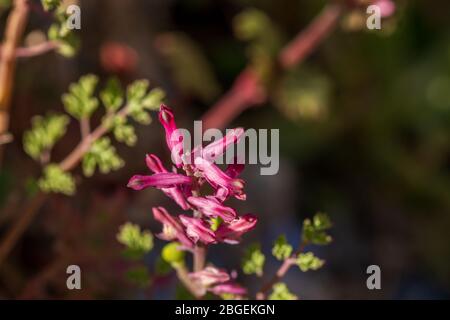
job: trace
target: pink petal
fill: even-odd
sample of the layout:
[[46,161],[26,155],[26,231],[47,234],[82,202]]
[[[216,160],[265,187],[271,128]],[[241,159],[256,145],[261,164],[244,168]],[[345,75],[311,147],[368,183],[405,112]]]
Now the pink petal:
[[223,138],[210,144],[203,149],[202,154],[202,158],[212,162],[218,157],[222,155],[231,144],[237,143],[244,133],[244,129],[240,128],[229,130]]
[[165,130],[166,142],[172,154],[172,157],[178,168],[182,165],[182,161],[181,157],[183,153],[183,135],[178,130],[175,122],[173,113],[171,109],[164,105],[160,105],[159,120],[161,124],[162,124]]
[[152,208],[153,214],[155,219],[163,224],[163,232],[157,235],[161,239],[169,241],[176,239],[178,239],[182,245],[188,248],[193,247],[193,243],[186,234],[184,229],[180,222],[175,218],[168,213],[166,209],[162,207]]
[[237,198],[242,198],[246,195],[243,192],[244,185],[244,181],[240,179],[232,178],[227,175],[218,167],[214,164],[202,158],[198,157],[195,160],[195,165],[197,169],[201,171],[206,180],[215,188],[222,187],[228,190],[230,194],[235,196]]
[[209,217],[221,217],[224,221],[228,222],[234,220],[236,216],[236,212],[233,208],[227,207],[221,204],[218,200],[211,196],[205,198],[201,197],[188,197],[188,201],[197,208],[200,212]]
[[230,280],[230,277],[226,271],[213,267],[206,267],[206,268],[200,271],[192,273],[189,274],[189,276],[192,280],[197,282],[204,287],[208,287],[215,284],[226,282]]
[[214,233],[206,222],[198,218],[195,218],[184,215],[179,216],[182,224],[186,227],[186,234],[196,243],[200,241],[205,244],[209,244],[216,243],[217,241]]
[[149,176],[136,175],[131,178],[126,186],[138,191],[144,189],[148,187],[167,188],[172,187],[183,184],[192,184],[192,179],[186,176],[178,174],[172,173],[160,173]]
[[[184,210],[190,209],[186,199],[185,195],[179,186],[176,187],[168,188],[162,188],[162,190],[165,194],[171,198]],[[148,168],[155,173],[167,173],[168,171],[164,166],[161,161],[156,155],[151,154],[146,156],[146,163]]]
[[251,230],[255,227],[258,220],[257,217],[251,214],[247,214],[235,220],[230,223],[225,223],[221,224],[216,232],[216,236],[219,241],[231,244],[236,244],[240,242],[241,236]]
[[210,289],[211,292],[217,295],[226,294],[231,294],[241,296],[245,296],[247,293],[247,289],[235,283],[223,283],[225,284],[221,284],[217,285]]

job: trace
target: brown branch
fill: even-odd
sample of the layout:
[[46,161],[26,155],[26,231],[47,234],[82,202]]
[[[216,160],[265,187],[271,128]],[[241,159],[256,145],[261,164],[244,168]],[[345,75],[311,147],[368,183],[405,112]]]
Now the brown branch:
[[259,292],[256,295],[257,300],[263,300],[267,299],[268,292],[272,289],[273,286],[283,278],[292,266],[296,264],[296,260],[298,256],[303,250],[306,244],[302,243],[296,251],[295,253],[285,260],[271,279],[267,283],[263,285]]
[[[28,17],[29,8],[28,7],[27,0],[14,0],[12,10],[8,17],[6,24],[5,37],[1,48],[0,71],[0,137],[7,133],[9,125],[9,114],[10,104],[13,88],[16,65],[16,49],[19,45],[22,39]],[[4,146],[0,145],[0,163],[2,158]]]
[[[8,231],[0,243],[0,267],[15,245],[31,223],[41,207],[46,202],[47,194],[39,192],[29,203],[25,204],[24,213],[13,225]],[[71,171],[79,164],[83,157],[89,150],[93,142],[99,139],[109,131],[109,127],[105,124],[109,122],[106,118],[91,134],[87,135],[63,161],[59,165],[63,171]],[[124,106],[117,114],[113,114],[108,117],[126,117],[128,113],[128,106]]]
[[203,290],[204,291],[201,287],[197,285],[190,279],[188,271],[184,265],[175,265],[174,267],[177,273],[177,275],[179,279],[193,296],[197,299],[201,299],[204,294]]
[[0,247],[0,267],[4,261],[7,257],[12,249],[28,227],[31,223],[41,207],[44,203],[47,197],[48,196],[40,191],[29,203],[27,203],[22,215],[13,225],[8,231],[2,240]]
[[28,47],[21,47],[16,49],[16,57],[19,58],[29,58],[41,55],[46,53],[57,49],[59,45],[58,46],[58,42],[54,41],[47,41]]
[[[203,129],[216,128],[222,129],[245,110],[253,106],[264,102],[266,99],[265,91],[257,74],[252,71],[248,66],[238,77],[232,87],[203,117]],[[339,4],[331,3],[326,6],[323,10],[304,31],[300,32],[284,49],[282,49],[278,58],[281,66],[285,69],[289,69],[301,63],[331,32],[336,25],[342,12],[342,8]]]
[[196,272],[203,270],[205,265],[206,259],[206,249],[205,247],[200,245],[196,245],[196,246],[193,253],[194,255],[194,265],[193,269],[195,273]]

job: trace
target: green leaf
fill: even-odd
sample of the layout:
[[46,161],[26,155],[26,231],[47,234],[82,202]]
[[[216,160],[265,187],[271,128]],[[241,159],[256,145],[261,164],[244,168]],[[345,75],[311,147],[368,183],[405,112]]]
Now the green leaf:
[[64,171],[56,164],[49,164],[44,170],[44,174],[38,182],[38,184],[41,190],[46,193],[61,193],[69,196],[74,194],[76,190],[75,183],[74,179],[71,174]]
[[117,237],[118,242],[126,246],[125,256],[131,259],[136,260],[141,258],[153,248],[153,235],[148,231],[141,231],[139,226],[128,222],[120,227]]
[[211,230],[213,231],[217,231],[217,230],[222,223],[223,223],[223,219],[219,217],[213,217],[215,218],[211,218],[210,223],[211,221]]
[[117,78],[112,78],[108,80],[106,87],[100,92],[100,98],[103,104],[108,112],[112,112],[117,111],[124,101],[124,94],[119,81]]
[[37,161],[44,152],[49,152],[58,141],[65,135],[69,122],[69,118],[64,115],[60,115],[50,114],[45,117],[37,116],[32,119],[32,129],[24,133],[23,141],[24,149],[26,153]]
[[143,107],[149,110],[153,110],[154,111],[159,110],[160,106],[161,105],[166,94],[165,93],[162,89],[158,88],[155,88],[150,91],[142,101]]
[[287,242],[286,237],[285,235],[280,235],[276,241],[275,241],[273,249],[272,248],[272,253],[276,259],[280,260],[284,260],[290,257],[292,253],[293,249],[293,247]]
[[258,276],[262,276],[263,272],[263,269],[265,261],[265,257],[260,248],[260,244],[254,244],[248,247],[243,258],[242,265],[243,272],[246,274],[255,274]]
[[317,213],[312,220],[308,219],[305,219],[303,225],[303,233],[302,237],[304,243],[310,243],[318,245],[324,245],[329,244],[332,240],[332,236],[328,235],[326,231],[331,228],[332,224],[329,218],[326,214],[322,213]]
[[74,56],[78,50],[80,46],[80,41],[76,34],[67,28],[65,15],[60,15],[63,17],[60,22],[55,23],[51,25],[48,31],[48,40],[54,41],[58,44],[57,48],[57,52],[63,56],[68,58]]
[[82,164],[84,174],[88,177],[92,176],[94,173],[97,166],[101,173],[105,174],[123,167],[124,162],[117,154],[115,147],[111,145],[110,138],[104,137],[97,140],[92,146],[88,153],[84,156]]
[[268,300],[297,300],[298,298],[297,296],[290,292],[286,284],[282,283],[277,283],[273,285],[273,290],[271,294],[268,298],[270,299]]
[[50,11],[56,9],[61,4],[62,0],[41,0],[42,5],[45,11]]
[[93,74],[82,76],[77,83],[74,83],[69,86],[69,93],[63,95],[63,98],[62,98],[66,111],[77,119],[80,120],[84,118],[89,118],[92,114],[97,108],[99,103],[97,97],[96,99],[93,95],[98,82],[98,77]]
[[135,130],[133,126],[122,123],[123,124],[116,124],[114,127],[114,135],[117,141],[122,142],[129,146],[133,146],[136,144],[137,140],[137,136],[135,132]]
[[308,253],[303,253],[299,254],[296,260],[296,263],[301,270],[301,271],[305,272],[311,270],[317,270],[323,266],[324,264],[324,260],[322,260],[317,257],[311,252],[306,252]]

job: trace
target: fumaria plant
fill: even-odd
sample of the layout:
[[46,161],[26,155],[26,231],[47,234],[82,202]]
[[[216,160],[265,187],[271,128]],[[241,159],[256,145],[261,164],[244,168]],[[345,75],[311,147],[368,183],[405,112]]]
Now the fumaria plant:
[[[205,147],[198,146],[192,152],[183,148],[183,136],[178,130],[172,110],[165,105],[161,105],[158,118],[165,130],[167,145],[172,155],[174,166],[172,170],[168,169],[155,154],[146,155],[145,163],[152,175],[135,175],[129,180],[128,187],[138,191],[150,187],[160,189],[178,205],[181,214],[172,214],[159,205],[152,208],[153,218],[162,224],[162,231],[155,236],[169,243],[162,248],[161,258],[174,269],[179,279],[193,296],[198,299],[204,298],[209,293],[225,299],[242,299],[251,297],[247,289],[236,282],[236,274],[227,271],[206,260],[207,252],[214,244],[223,243],[234,245],[241,243],[242,237],[256,227],[259,218],[253,214],[240,214],[233,208],[226,205],[227,198],[235,198],[243,201],[247,199],[244,189],[245,182],[239,176],[245,166],[237,163],[229,164],[224,171],[213,162],[223,155],[227,148],[237,143],[244,133],[243,129],[239,128],[228,131],[225,137],[212,143]],[[307,245],[325,245],[330,243],[331,239],[327,232],[331,224],[326,214],[319,213],[312,218],[304,221],[301,241],[297,249],[287,242],[286,237],[282,235],[275,241],[272,252],[273,256],[282,262],[279,270],[256,294],[256,299],[297,299],[296,295],[292,294],[281,280],[291,266],[298,266],[302,272],[319,269],[325,262],[309,251],[304,251]],[[125,245],[127,255],[139,259],[153,248],[153,237],[149,231],[141,231],[139,226],[128,223],[121,227],[117,237],[119,242]],[[265,257],[258,245],[252,245],[247,250],[242,263],[242,269],[245,274],[263,276]],[[193,255],[193,266],[189,267],[186,260],[186,253]],[[206,194],[204,186],[209,185],[212,193]]]

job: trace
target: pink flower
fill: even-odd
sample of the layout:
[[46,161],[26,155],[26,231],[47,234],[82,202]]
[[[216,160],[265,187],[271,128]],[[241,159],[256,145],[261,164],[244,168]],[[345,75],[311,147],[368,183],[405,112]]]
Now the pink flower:
[[[171,198],[184,210],[190,209],[186,199],[186,198],[180,186],[175,186],[177,187],[165,188],[161,189],[165,194]],[[152,172],[157,173],[168,173],[167,169],[163,165],[160,159],[155,155],[151,154],[146,156],[146,162],[147,166]]]
[[247,214],[241,217],[240,217],[229,223],[224,223],[220,225],[216,232],[216,237],[220,242],[224,242],[230,244],[235,244],[239,243],[242,235],[251,230],[256,226],[257,221],[257,217],[251,214]]
[[197,272],[191,273],[189,275],[191,279],[199,284],[204,287],[209,287],[213,285],[226,282],[230,280],[230,277],[226,271],[213,267],[209,266],[202,270]]
[[172,110],[168,107],[164,105],[161,105],[159,115],[159,121],[163,126],[165,130],[166,142],[171,152],[174,161],[177,167],[179,167],[182,165],[183,143],[183,136],[177,128]]
[[394,2],[390,0],[379,0],[374,2],[374,5],[378,6],[380,9],[382,18],[383,17],[388,17],[394,14],[396,10],[396,6]]
[[[235,178],[239,176],[239,175],[243,170],[245,166],[243,164],[239,164],[235,163],[236,164],[231,164],[226,168],[225,173],[227,175],[231,178]],[[218,187],[215,194],[216,199],[217,199],[222,202],[226,200],[228,198],[229,194],[229,193],[228,189],[222,187]],[[242,194],[240,199],[245,201],[245,194]]]
[[211,229],[209,224],[199,218],[195,218],[184,215],[179,216],[182,224],[186,227],[186,233],[193,241],[195,244],[199,241],[205,244],[209,244],[218,242],[217,241],[214,233]]
[[226,174],[218,167],[214,164],[202,158],[198,157],[195,160],[195,166],[202,174],[207,181],[215,188],[221,187],[227,190],[228,194],[234,196],[238,199],[243,200],[245,199],[245,195],[243,191],[244,185],[244,181],[240,179],[232,178]]
[[223,205],[215,198],[211,196],[205,197],[189,197],[188,202],[195,206],[201,213],[209,217],[221,217],[225,222],[229,222],[235,219],[236,215],[236,211],[229,207]]
[[227,130],[226,136],[219,140],[211,143],[202,150],[202,158],[212,162],[218,157],[222,155],[226,151],[229,146],[238,142],[244,133],[244,129],[240,128],[235,128],[237,129]]
[[186,232],[180,222],[175,218],[168,213],[166,209],[162,207],[152,208],[153,214],[155,219],[163,224],[163,229],[161,233],[157,235],[161,240],[171,241],[176,239],[184,246],[188,248],[193,247],[193,243],[186,234]]
[[211,292],[217,295],[228,294],[232,294],[238,296],[245,296],[247,293],[247,289],[239,285],[239,284],[229,282],[227,283],[219,284],[210,289]]
[[148,187],[167,188],[173,187],[178,185],[187,184],[192,184],[192,179],[186,176],[174,173],[159,173],[150,176],[136,175],[131,178],[127,186],[137,191],[143,190]]

